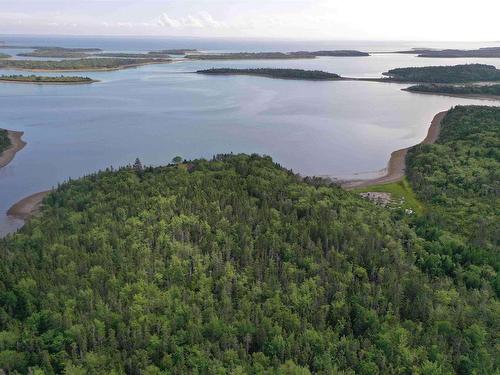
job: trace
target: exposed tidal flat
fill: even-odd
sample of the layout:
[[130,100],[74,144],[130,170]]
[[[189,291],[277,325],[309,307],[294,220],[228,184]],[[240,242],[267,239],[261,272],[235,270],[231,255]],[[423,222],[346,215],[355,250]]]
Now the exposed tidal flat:
[[[145,66],[132,70],[88,73],[90,77],[101,81],[100,85],[61,86],[0,85],[0,127],[22,131],[28,144],[9,165],[0,170],[0,234],[14,230],[23,222],[3,215],[10,206],[24,197],[48,189],[69,178],[74,178],[112,166],[116,167],[132,163],[138,156],[145,165],[163,165],[177,155],[190,159],[228,152],[239,152],[268,154],[288,168],[304,175],[318,175],[342,178],[360,178],[376,176],[384,169],[392,152],[418,143],[424,138],[434,115],[457,104],[485,104],[484,101],[426,95],[418,95],[401,91],[407,84],[347,81],[331,82],[276,80],[246,76],[230,76],[216,77],[193,74],[189,72],[216,67],[250,68],[261,67],[290,68],[325,71],[351,77],[380,77],[382,72],[398,67],[463,63],[455,58],[449,63],[406,55],[380,54],[361,59],[348,57],[320,57],[316,59],[249,61],[193,61],[174,64]],[[500,67],[500,59],[488,62],[480,61]],[[148,46],[147,50],[160,50],[162,46]],[[0,74],[16,74],[16,72],[0,70]],[[92,42],[91,46],[103,47]],[[463,62],[477,62],[471,59]]]

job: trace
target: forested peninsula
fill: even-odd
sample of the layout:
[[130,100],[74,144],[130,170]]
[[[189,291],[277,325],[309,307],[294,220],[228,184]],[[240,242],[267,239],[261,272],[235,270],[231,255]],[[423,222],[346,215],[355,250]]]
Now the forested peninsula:
[[8,135],[8,131],[5,129],[1,129],[0,127],[0,155],[8,148],[11,146],[11,142],[9,137]]
[[500,366],[498,353],[499,299],[498,205],[500,109],[491,107],[456,107],[446,116],[438,144],[415,147],[408,156],[409,181],[425,208],[422,214],[409,216],[402,210],[381,208],[321,178],[303,178],[259,155],[219,155],[210,160],[181,161],[165,167],[143,167],[140,162],[118,170],[107,170],[62,184],[46,198],[40,216],[32,218],[21,231],[0,241],[0,367],[9,371],[77,374],[94,373],[161,374],[209,373],[330,374],[494,374]]
[[484,96],[500,96],[500,84],[482,85],[457,85],[435,84],[421,84],[408,87],[406,91],[421,93],[438,93],[453,95],[461,95]]
[[88,77],[72,76],[48,76],[26,75],[0,75],[0,81],[6,82],[21,83],[49,84],[87,84],[92,83],[99,82]]
[[446,66],[435,66],[419,67],[399,68],[393,69],[383,73],[388,79],[401,82],[432,83],[458,83],[475,82],[500,81],[500,70],[491,65],[477,64],[462,64],[464,65]]
[[244,69],[222,68],[214,68],[210,69],[197,71],[198,74],[219,75],[248,75],[272,78],[288,79],[307,80],[337,80],[342,79],[339,75],[322,71],[317,71],[297,69],[280,69],[264,68]]
[[170,62],[170,59],[156,58],[143,58],[139,59],[127,58],[84,58],[80,59],[60,60],[0,60],[0,68],[7,69],[29,70],[38,71],[83,71],[116,70],[140,66],[150,64],[161,64]]

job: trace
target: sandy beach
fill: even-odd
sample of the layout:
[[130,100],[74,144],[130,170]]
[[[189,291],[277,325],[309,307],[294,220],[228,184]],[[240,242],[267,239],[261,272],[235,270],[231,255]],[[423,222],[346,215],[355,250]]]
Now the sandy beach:
[[10,163],[13,159],[18,151],[25,147],[26,143],[21,138],[24,132],[14,131],[8,130],[8,136],[11,142],[11,146],[0,155],[0,168],[4,167]]
[[[391,183],[399,181],[405,176],[405,161],[408,150],[414,146],[402,149],[393,152],[388,163],[386,175],[374,179],[345,181],[341,183],[342,187],[348,190],[356,188],[366,187],[371,185]],[[430,144],[435,143],[439,135],[441,127],[441,123],[448,111],[444,111],[439,113],[433,118],[426,137],[420,144]]]
[[51,191],[47,191],[39,192],[24,198],[11,206],[7,212],[7,215],[18,219],[25,220],[29,219],[32,216],[39,212],[43,198]]

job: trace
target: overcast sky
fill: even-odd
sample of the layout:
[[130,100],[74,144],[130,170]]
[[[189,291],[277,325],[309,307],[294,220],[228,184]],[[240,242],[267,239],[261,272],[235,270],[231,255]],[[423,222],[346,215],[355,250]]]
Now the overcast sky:
[[400,0],[0,0],[0,34],[70,34],[93,35],[128,35],[270,37],[304,39],[349,39],[429,40],[500,41],[500,0],[420,0],[416,1]]

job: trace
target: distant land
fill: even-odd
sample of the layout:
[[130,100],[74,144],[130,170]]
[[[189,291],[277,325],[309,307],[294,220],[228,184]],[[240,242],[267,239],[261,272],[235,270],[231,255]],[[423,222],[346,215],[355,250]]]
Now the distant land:
[[316,70],[288,69],[257,68],[253,69],[243,69],[221,68],[212,68],[214,69],[200,70],[195,73],[203,74],[220,75],[248,75],[272,78],[286,79],[309,80],[339,80],[343,78],[340,75]]
[[53,60],[45,61],[37,60],[0,60],[0,68],[9,69],[40,71],[103,71],[123,69],[128,68],[151,64],[158,64],[167,63],[171,61],[170,59],[145,58],[143,59],[117,58],[82,58],[84,59],[66,60],[55,61]]
[[77,58],[90,57],[89,52],[97,52],[102,50],[95,48],[74,48],[52,47],[45,47],[41,48],[38,48],[31,52],[21,53],[17,56],[32,57],[36,57],[59,58]]
[[233,60],[256,59],[286,59],[309,58],[315,58],[315,56],[308,54],[302,55],[298,55],[290,53],[276,52],[238,52],[234,53],[207,54],[189,54],[185,57],[190,59],[205,60]]
[[92,56],[99,57],[103,57],[124,58],[137,58],[141,59],[146,58],[170,58],[170,55],[166,54],[158,53],[154,52],[142,53],[137,53],[115,52],[106,52],[104,53],[95,54]]
[[0,59],[8,58],[12,57],[10,55],[2,53],[0,53]]
[[314,51],[310,52],[308,51],[286,52],[288,53],[280,52],[242,52],[232,53],[210,54],[190,54],[186,55],[186,58],[202,60],[232,60],[255,59],[292,59],[315,58],[321,56],[353,57],[370,56],[368,53],[352,50],[338,50],[336,51]]
[[419,67],[401,68],[393,69],[383,73],[383,75],[389,77],[390,80],[402,82],[431,83],[460,83],[473,82],[500,81],[500,70],[491,65],[477,64],[464,64],[466,65],[446,66],[435,66]]
[[99,81],[95,80],[88,77],[68,76],[41,76],[31,75],[27,76],[21,75],[0,75],[0,81],[14,83],[23,83],[46,84],[85,84],[97,82]]
[[297,56],[310,55],[316,57],[322,57],[320,56],[329,57],[327,56],[336,57],[359,57],[370,56],[370,54],[368,53],[355,50],[333,50],[329,51],[325,50],[323,51],[316,51],[310,52],[306,51],[290,52],[291,55],[299,55]]
[[472,58],[500,58],[500,47],[486,47],[484,48],[474,49],[470,50],[454,49],[442,49],[444,50],[425,48],[417,48],[406,51],[398,51],[395,53],[408,54],[416,54],[420,57],[437,58],[463,58],[467,57]]
[[195,53],[200,52],[196,49],[164,49],[166,50],[161,50],[149,52],[151,54],[165,54],[180,55],[184,55],[190,53]]

